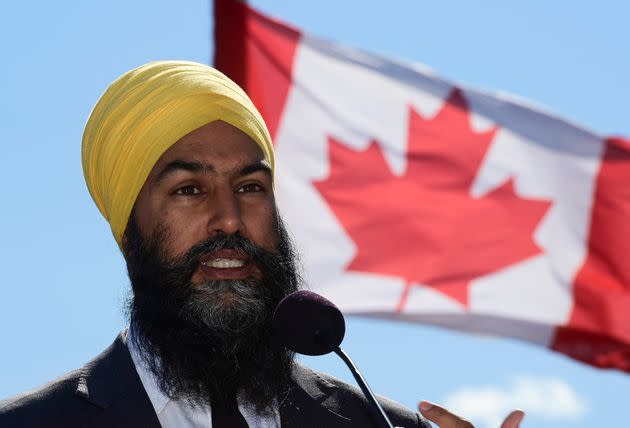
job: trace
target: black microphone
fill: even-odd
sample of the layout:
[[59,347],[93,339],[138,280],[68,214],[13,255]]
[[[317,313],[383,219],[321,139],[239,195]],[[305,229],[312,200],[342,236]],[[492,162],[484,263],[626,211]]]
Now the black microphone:
[[308,291],[297,291],[286,296],[278,305],[275,310],[272,324],[275,337],[287,348],[297,353],[314,356],[322,355],[334,352],[343,360],[350,370],[369,403],[376,419],[381,421],[384,427],[394,428],[366,382],[351,359],[340,347],[345,334],[345,320],[340,310],[331,302],[318,294]]

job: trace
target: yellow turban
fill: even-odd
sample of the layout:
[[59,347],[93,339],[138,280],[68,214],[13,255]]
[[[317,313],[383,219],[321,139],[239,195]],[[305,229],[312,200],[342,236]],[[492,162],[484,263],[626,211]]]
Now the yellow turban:
[[122,237],[137,196],[154,165],[165,151],[185,135],[204,125],[217,120],[225,121],[249,135],[261,148],[273,171],[274,167],[274,158],[271,139],[263,119],[249,98],[240,87],[220,72],[206,65],[182,61],[158,61],[148,63],[124,74],[110,85],[94,107],[85,128],[82,141],[82,166],[88,189],[98,208],[109,223],[118,245],[122,248]]

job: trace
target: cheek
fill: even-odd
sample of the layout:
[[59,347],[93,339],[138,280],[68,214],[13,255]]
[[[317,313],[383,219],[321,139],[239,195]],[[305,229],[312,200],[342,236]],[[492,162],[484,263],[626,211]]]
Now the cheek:
[[162,216],[162,226],[166,234],[166,240],[165,245],[170,257],[179,257],[185,254],[194,246],[207,238],[203,221],[198,217],[185,217],[171,211]]
[[278,239],[276,227],[276,213],[275,208],[265,208],[254,213],[245,220],[250,239],[256,244],[264,248],[269,251],[276,251],[278,246]]

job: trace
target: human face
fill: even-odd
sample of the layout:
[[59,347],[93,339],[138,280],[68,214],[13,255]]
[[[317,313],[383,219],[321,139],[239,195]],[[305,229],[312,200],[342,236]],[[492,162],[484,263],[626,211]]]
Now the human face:
[[[182,138],[163,154],[151,171],[136,200],[134,215],[143,238],[148,239],[158,230],[168,237],[164,250],[169,260],[181,256],[196,244],[218,234],[234,235],[239,234],[268,251],[275,251],[278,244],[275,229],[276,210],[272,184],[271,169],[260,148],[249,136],[233,126],[221,121],[215,121],[198,128]],[[250,278],[260,279],[260,271],[246,255],[228,249],[219,250],[203,256],[191,279],[191,284],[201,284],[213,280],[245,279]]]

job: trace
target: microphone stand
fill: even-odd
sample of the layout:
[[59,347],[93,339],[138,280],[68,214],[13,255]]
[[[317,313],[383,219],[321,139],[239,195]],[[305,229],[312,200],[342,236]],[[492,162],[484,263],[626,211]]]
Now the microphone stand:
[[371,408],[376,419],[381,421],[383,426],[387,428],[394,428],[387,416],[380,405],[377,401],[375,396],[369,387],[367,383],[350,358],[338,345],[333,350],[344,362],[349,368],[362,391],[371,405],[370,408]]

